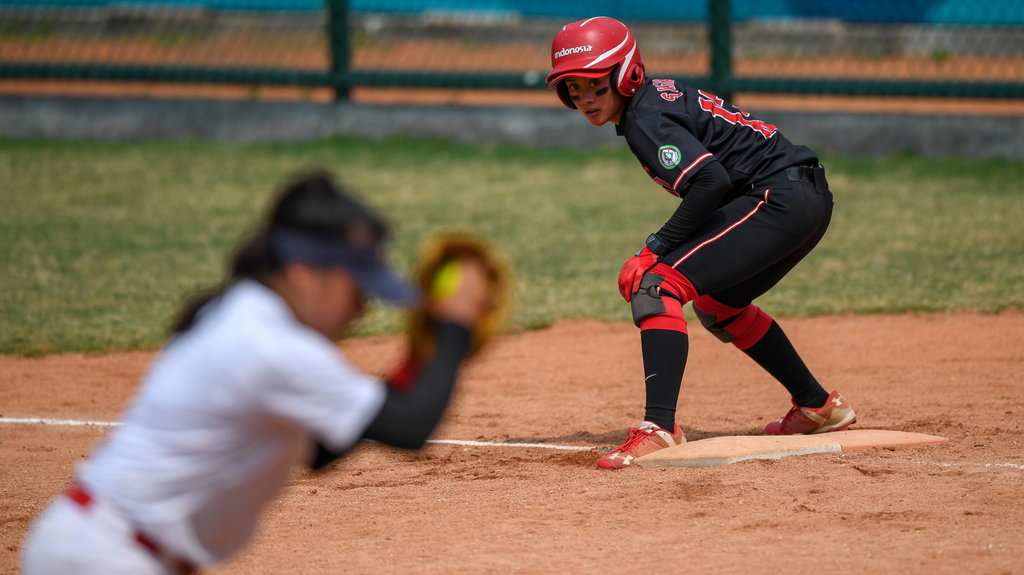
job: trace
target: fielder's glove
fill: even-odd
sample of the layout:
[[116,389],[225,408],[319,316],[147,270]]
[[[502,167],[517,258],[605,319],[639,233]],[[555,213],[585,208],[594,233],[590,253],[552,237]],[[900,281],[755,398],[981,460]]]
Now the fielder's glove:
[[421,249],[417,269],[413,277],[425,299],[418,308],[411,311],[407,317],[407,331],[410,341],[411,359],[420,364],[434,354],[437,319],[431,310],[435,301],[458,296],[461,263],[471,259],[484,269],[489,285],[484,311],[475,325],[468,326],[472,332],[472,341],[469,356],[473,356],[486,346],[501,329],[509,305],[510,293],[510,280],[507,266],[497,254],[484,242],[469,235],[452,233],[438,236],[424,243]]

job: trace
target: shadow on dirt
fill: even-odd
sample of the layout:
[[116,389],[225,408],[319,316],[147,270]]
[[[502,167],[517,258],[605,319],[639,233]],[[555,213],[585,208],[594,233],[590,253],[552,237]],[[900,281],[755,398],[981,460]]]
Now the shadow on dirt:
[[[532,436],[507,437],[504,441],[510,443],[574,444],[592,445],[598,448],[605,447],[611,448],[620,444],[625,440],[628,434],[628,428],[601,432],[579,431],[559,436],[543,437]],[[754,428],[731,430],[702,430],[693,428],[683,427],[683,433],[688,441],[693,441],[722,436],[749,436],[762,435],[763,431],[759,428]]]

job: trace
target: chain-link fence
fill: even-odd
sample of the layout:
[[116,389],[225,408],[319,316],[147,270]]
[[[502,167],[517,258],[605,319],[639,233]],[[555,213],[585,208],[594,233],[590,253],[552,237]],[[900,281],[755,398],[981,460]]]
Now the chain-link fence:
[[637,35],[649,74],[677,78],[726,94],[740,93],[884,95],[1024,99],[1024,1],[992,0],[984,4],[965,0],[818,0],[662,2],[591,1],[585,10],[538,0],[361,0],[327,0],[324,6],[313,0],[197,0],[114,2],[95,0],[0,0],[0,80],[107,81],[248,86],[295,86],[333,90],[340,98],[361,87],[533,90],[544,88],[551,39],[563,23],[597,14],[621,18]]

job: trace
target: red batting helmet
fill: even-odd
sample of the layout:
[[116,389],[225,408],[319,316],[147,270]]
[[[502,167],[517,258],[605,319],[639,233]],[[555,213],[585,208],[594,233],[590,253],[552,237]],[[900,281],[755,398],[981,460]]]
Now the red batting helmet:
[[553,40],[551,54],[552,70],[546,80],[549,86],[555,88],[560,99],[567,107],[575,109],[576,105],[572,101],[562,80],[568,76],[580,76],[590,78],[601,77],[617,69],[617,74],[611,81],[621,95],[631,97],[644,81],[644,68],[637,43],[632,33],[623,23],[609,17],[594,17],[565,25]]

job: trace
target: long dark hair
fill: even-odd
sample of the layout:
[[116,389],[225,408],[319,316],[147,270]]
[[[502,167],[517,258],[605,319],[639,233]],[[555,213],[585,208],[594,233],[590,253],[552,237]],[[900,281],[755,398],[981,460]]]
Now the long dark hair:
[[240,244],[229,261],[228,278],[215,288],[200,293],[186,302],[172,326],[171,335],[184,333],[196,323],[202,308],[217,298],[233,284],[243,279],[252,279],[263,282],[272,274],[283,269],[285,262],[274,247],[273,234],[279,230],[292,230],[319,237],[343,238],[354,220],[370,224],[375,235],[383,239],[387,232],[383,222],[365,206],[355,200],[338,184],[330,173],[322,169],[315,169],[299,175],[286,184],[259,228]]

